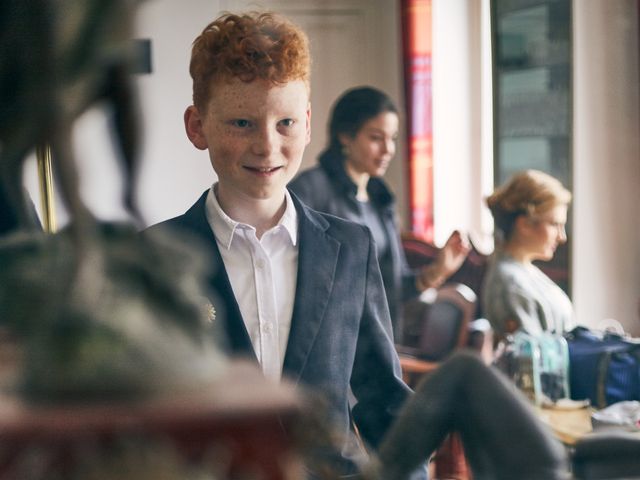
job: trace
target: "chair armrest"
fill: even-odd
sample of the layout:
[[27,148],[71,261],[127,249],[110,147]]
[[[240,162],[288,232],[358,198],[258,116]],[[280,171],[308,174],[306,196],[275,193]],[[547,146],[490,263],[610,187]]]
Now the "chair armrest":
[[417,358],[419,354],[419,349],[414,348],[401,345],[395,345],[398,354],[404,382],[411,387],[414,387],[422,376],[427,373],[434,371],[440,364],[439,362],[431,362]]
[[403,356],[412,357],[418,359],[420,356],[420,350],[419,348],[401,344],[395,344],[395,349],[399,356]]
[[403,373],[406,372],[410,374],[420,374],[429,373],[437,368],[442,364],[439,362],[431,362],[423,360],[408,356],[400,355],[400,363],[403,370]]
[[467,343],[470,349],[479,353],[483,360],[487,364],[491,364],[494,356],[494,341],[493,330],[487,320],[483,318],[479,318],[469,323],[468,339]]

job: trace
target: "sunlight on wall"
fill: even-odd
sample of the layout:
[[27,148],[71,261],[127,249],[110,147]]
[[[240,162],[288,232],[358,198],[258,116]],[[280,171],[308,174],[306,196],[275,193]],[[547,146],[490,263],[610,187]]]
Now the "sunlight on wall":
[[435,242],[441,245],[453,229],[460,229],[469,233],[477,246],[484,251],[491,251],[493,247],[492,238],[493,222],[483,199],[491,192],[493,179],[491,85],[491,61],[489,7],[489,0],[470,2],[466,0],[433,0],[434,39],[433,68],[434,177]]

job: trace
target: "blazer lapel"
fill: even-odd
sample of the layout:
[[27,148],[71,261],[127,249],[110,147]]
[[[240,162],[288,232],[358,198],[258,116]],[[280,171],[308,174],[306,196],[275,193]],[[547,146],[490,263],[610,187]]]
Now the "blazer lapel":
[[237,302],[234,294],[216,242],[214,241],[216,245],[215,253],[217,265],[221,266],[216,269],[215,275],[210,279],[210,284],[217,295],[222,299],[222,303],[225,307],[224,312],[224,319],[232,353],[237,353],[250,356],[253,360],[258,361],[249,336]]
[[236,300],[216,241],[206,216],[206,201],[207,191],[200,198],[183,216],[184,226],[186,230],[196,234],[206,252],[211,252],[214,268],[208,280],[208,286],[210,290],[210,300],[224,321],[230,349],[232,354],[248,355],[257,362],[257,357],[253,348]]
[[324,317],[326,307],[332,291],[340,243],[324,233],[329,225],[321,216],[302,205],[296,197],[292,194],[297,208],[299,220],[299,245],[297,283],[290,332],[283,367],[283,374],[292,380],[297,381],[305,365],[316,336]]

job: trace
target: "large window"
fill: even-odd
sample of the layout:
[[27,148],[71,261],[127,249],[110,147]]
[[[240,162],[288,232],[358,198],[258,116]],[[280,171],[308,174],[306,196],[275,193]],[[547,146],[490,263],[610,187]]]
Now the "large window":
[[[517,171],[532,168],[544,171],[554,176],[570,189],[572,185],[571,164],[572,127],[571,76],[571,0],[492,0],[491,6],[493,57],[494,119],[494,184],[499,185]],[[558,250],[553,261],[541,266],[565,291],[569,292],[569,242]]]

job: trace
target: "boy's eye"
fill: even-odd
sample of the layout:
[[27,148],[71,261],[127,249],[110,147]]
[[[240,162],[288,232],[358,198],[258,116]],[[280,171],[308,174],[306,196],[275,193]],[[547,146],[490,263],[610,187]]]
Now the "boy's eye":
[[295,121],[293,119],[289,118],[288,118],[280,121],[281,125],[288,127],[293,125]]
[[232,124],[237,127],[244,128],[248,127],[250,124],[250,122],[248,120],[244,119],[237,119],[232,121]]

